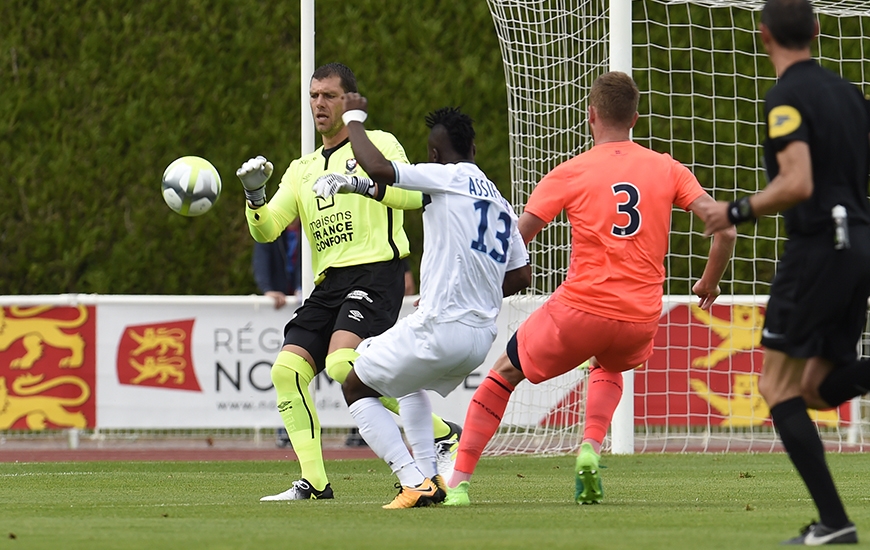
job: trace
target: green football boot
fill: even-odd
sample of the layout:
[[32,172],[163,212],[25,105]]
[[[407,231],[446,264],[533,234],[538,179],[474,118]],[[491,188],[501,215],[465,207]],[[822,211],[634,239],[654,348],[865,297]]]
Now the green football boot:
[[446,498],[443,502],[443,506],[470,506],[470,501],[468,491],[471,484],[467,481],[463,481],[458,484],[456,488],[448,488]]
[[600,455],[594,451],[591,444],[587,443],[581,444],[580,452],[576,460],[575,469],[575,501],[579,504],[594,504],[602,502],[603,496],[603,487],[599,470],[601,469],[599,465]]

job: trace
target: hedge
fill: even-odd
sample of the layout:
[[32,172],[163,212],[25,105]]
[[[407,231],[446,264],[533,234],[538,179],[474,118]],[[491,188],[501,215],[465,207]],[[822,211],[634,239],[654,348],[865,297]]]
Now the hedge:
[[[241,294],[256,292],[250,267],[252,243],[243,214],[243,193],[233,172],[249,156],[265,154],[281,173],[300,152],[299,2],[212,0],[144,2],[137,0],[83,0],[60,2],[8,0],[0,4],[0,158],[4,176],[0,190],[0,294],[106,293],[115,294]],[[460,105],[476,119],[478,162],[504,190],[510,189],[505,86],[498,45],[486,2],[316,1],[316,65],[338,60],[354,68],[371,108],[370,125],[392,131],[404,145],[412,162],[425,161],[425,113],[444,105]],[[200,155],[215,164],[223,179],[223,194],[213,210],[198,218],[185,218],[168,210],[160,195],[162,170],[174,159],[184,155]],[[422,238],[419,213],[409,215],[408,230],[418,260]]]

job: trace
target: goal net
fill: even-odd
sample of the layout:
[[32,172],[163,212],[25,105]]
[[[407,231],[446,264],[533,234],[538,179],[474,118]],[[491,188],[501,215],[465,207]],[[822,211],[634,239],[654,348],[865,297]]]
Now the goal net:
[[[538,180],[551,168],[593,146],[585,119],[588,92],[595,77],[608,70],[630,72],[641,90],[640,116],[632,137],[642,145],[669,154],[689,167],[717,200],[732,200],[767,185],[762,160],[764,94],[775,82],[775,74],[756,32],[763,1],[567,0],[487,0],[501,47],[507,88],[514,204],[521,210]],[[710,241],[702,236],[703,225],[682,210],[673,211],[670,251],[666,258],[665,307],[652,359],[633,373],[634,394],[623,396],[634,407],[626,422],[615,422],[605,447],[619,434],[630,440],[630,451],[671,451],[772,450],[777,448],[768,410],[757,389],[762,355],[759,342],[767,295],[785,236],[780,216],[763,219],[754,225],[741,226],[734,258],[722,282],[723,295],[708,315],[692,305],[691,286],[702,272]],[[513,395],[499,434],[486,450],[490,455],[516,452],[557,453],[575,450],[582,434],[585,370],[578,369],[560,379],[537,387],[524,381]],[[864,1],[814,1],[822,33],[812,52],[820,63],[870,91],[870,8]],[[534,287],[501,314],[512,316],[514,328],[563,280],[568,267],[571,227],[563,216],[547,227],[530,245]],[[863,399],[834,410],[817,413],[816,421],[828,445],[835,449],[864,448]]]

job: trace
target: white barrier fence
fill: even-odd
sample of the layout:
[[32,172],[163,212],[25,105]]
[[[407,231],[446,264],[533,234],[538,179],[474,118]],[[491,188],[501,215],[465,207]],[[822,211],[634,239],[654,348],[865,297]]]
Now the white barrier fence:
[[[297,306],[292,302],[276,311],[270,298],[260,296],[136,296],[71,294],[67,295],[0,296],[4,321],[0,322],[0,379],[16,407],[0,408],[0,430],[83,429],[175,429],[280,427],[269,369],[283,342],[283,328]],[[322,373],[311,383],[323,428],[344,428],[356,425],[348,413],[339,385]],[[433,394],[435,412],[461,423],[473,391],[491,363],[491,358],[446,400]],[[503,325],[492,354],[500,353],[510,333]],[[412,312],[414,297],[406,297],[401,316]]]
[[[270,367],[283,343],[283,328],[297,306],[294,302],[276,311],[270,298],[259,296],[123,296],[70,294],[34,296],[0,296],[0,438],[64,430],[120,433],[124,431],[198,433],[205,431],[258,433],[281,426],[270,377]],[[667,297],[651,360],[627,375],[626,390],[606,446],[614,453],[672,450],[775,450],[776,443],[767,408],[757,389],[761,363],[760,332],[764,316],[764,302],[756,297],[722,297],[709,313],[700,311],[689,297]],[[486,450],[491,454],[568,452],[576,448],[582,431],[586,372],[576,368],[560,378],[534,386],[524,381],[514,392],[498,435]],[[499,334],[485,362],[446,398],[431,394],[435,413],[462,424],[471,397],[517,327],[544,300],[544,296],[519,296],[507,298],[498,322]],[[864,400],[857,400],[836,410],[813,413],[819,426],[838,449],[864,450]],[[354,426],[339,386],[322,372],[310,385],[323,429],[343,430]],[[413,296],[405,299],[401,316],[413,311]]]

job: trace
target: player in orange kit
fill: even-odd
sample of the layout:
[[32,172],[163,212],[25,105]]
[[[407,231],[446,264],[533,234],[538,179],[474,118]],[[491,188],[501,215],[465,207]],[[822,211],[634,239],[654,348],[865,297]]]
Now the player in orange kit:
[[[498,428],[512,392],[524,378],[535,384],[559,376],[594,357],[588,383],[585,430],[575,469],[575,500],[579,503],[601,502],[602,494],[598,463],[601,445],[622,393],[622,372],[635,368],[651,356],[662,308],[664,258],[668,248],[672,206],[698,214],[702,205],[715,203],[688,169],[666,154],[656,153],[631,141],[630,133],[638,117],[639,90],[633,80],[622,72],[608,72],[595,80],[589,95],[588,121],[594,142],[592,149],[554,168],[535,188],[518,223],[526,244],[564,209],[572,228],[572,251],[567,277],[548,300],[521,325],[471,400],[453,474],[448,483],[447,505],[469,505],[469,481],[484,448]],[[708,309],[719,294],[719,283],[733,250],[737,232],[731,227],[715,233],[704,275],[693,287],[702,308]]]

